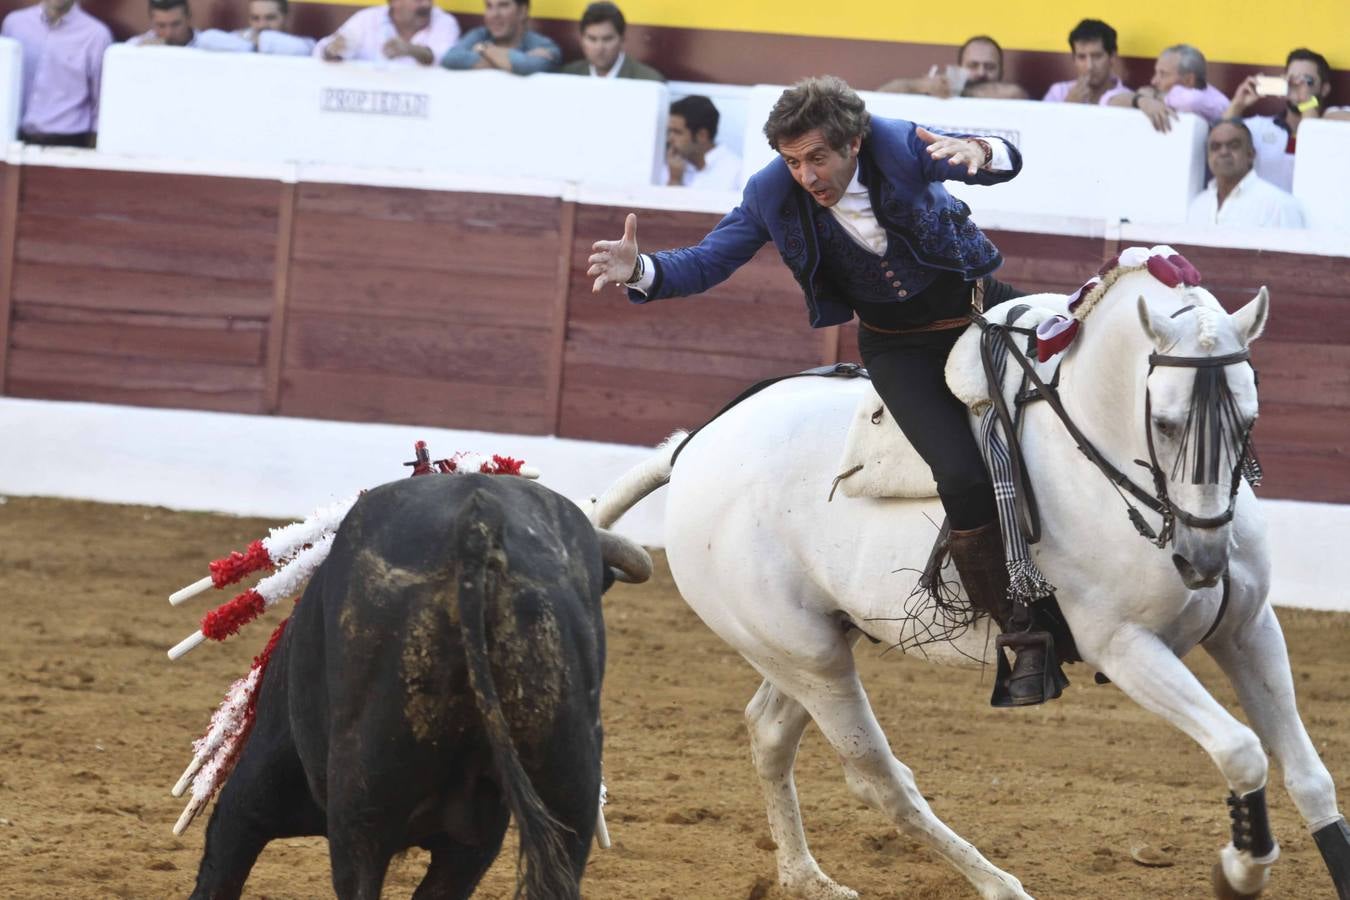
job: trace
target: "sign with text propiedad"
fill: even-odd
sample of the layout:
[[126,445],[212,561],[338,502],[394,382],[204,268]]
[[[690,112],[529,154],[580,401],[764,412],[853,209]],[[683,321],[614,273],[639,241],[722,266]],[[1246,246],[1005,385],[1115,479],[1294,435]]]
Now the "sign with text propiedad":
[[324,87],[321,92],[320,111],[324,113],[344,113],[367,114],[429,119],[430,95],[421,93],[368,90],[351,88]]

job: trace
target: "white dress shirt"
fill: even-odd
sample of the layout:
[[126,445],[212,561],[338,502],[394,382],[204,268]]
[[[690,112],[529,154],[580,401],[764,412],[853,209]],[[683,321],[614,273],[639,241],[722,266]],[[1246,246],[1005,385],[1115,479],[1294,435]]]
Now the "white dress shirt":
[[604,76],[600,76],[596,68],[593,64],[588,64],[589,72],[591,77],[603,77],[617,80],[619,71],[625,61],[626,53],[622,50],[608,72]]
[[[313,38],[295,35],[271,29],[265,29],[257,34],[256,52],[271,55],[308,56],[313,52],[316,42]],[[254,40],[253,30],[247,28],[234,31],[233,35],[253,44]]]
[[[839,200],[829,211],[855,241],[872,253],[879,256],[886,251],[887,236],[872,210],[868,189],[860,181],[859,173],[855,170],[852,180]],[[992,156],[987,167],[989,171],[1001,172],[1012,170],[1011,157],[1002,139],[986,137]]]
[[[385,56],[383,49],[388,41],[397,37],[397,31],[390,18],[387,4],[359,10],[346,20],[336,33],[319,40],[312,55],[322,58],[324,49],[340,34],[346,45],[342,59],[380,62],[397,66],[417,65],[417,61],[408,55],[391,59]],[[429,48],[433,56],[432,65],[436,65],[459,39],[461,30],[455,17],[433,6],[428,26],[412,35],[411,43]]]
[[1261,178],[1283,191],[1292,191],[1294,154],[1285,152],[1290,134],[1277,123],[1272,116],[1247,117],[1243,121],[1251,133],[1257,156],[1254,170]]
[[[231,33],[216,29],[202,29],[193,31],[193,36],[185,46],[194,49],[219,52],[250,52],[254,50],[252,43]],[[144,33],[129,38],[126,43],[131,46],[140,46],[157,37],[152,29]],[[146,46],[164,46],[161,44],[150,44]]]
[[[687,163],[680,180],[680,186],[704,190],[737,190],[741,187],[739,178],[741,169],[741,158],[722,144],[715,144],[704,156],[704,165],[702,169],[696,169],[692,163]],[[663,165],[660,182],[663,186],[669,184],[669,168]]]
[[1216,179],[1212,179],[1209,185],[1191,201],[1188,213],[1188,224],[1206,226],[1306,228],[1301,209],[1296,198],[1262,179],[1253,168],[1229,193],[1220,207],[1218,200]]

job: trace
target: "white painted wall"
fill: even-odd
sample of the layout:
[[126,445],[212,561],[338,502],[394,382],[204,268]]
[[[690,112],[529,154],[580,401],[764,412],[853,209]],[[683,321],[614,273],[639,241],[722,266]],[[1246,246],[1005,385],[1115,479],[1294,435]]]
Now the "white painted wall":
[[608,183],[648,183],[663,153],[668,94],[663,83],[553,75],[516,76],[496,71],[452,72],[437,67],[395,68],[363,63],[326,64],[314,59],[250,54],[213,53],[191,49],[116,45],[105,54],[98,150],[127,156],[273,163],[307,162]]
[[[511,455],[543,470],[542,482],[582,505],[652,451],[648,448],[541,437],[494,434],[418,426],[369,424],[7,398],[0,397],[0,495],[62,497],[292,519],[362,489],[406,476],[414,440],[426,440],[434,459],[465,451]],[[1273,601],[1284,606],[1350,611],[1350,556],[1343,552],[1344,536],[1350,533],[1350,506],[1273,500],[1263,502],[1274,559]],[[663,546],[664,493],[660,489],[619,522],[618,530],[649,546]]]
[[22,50],[18,42],[10,38],[0,37],[0,145],[16,138],[20,121],[22,90]]
[[1309,119],[1299,125],[1294,174],[1293,193],[1303,206],[1308,227],[1345,234],[1350,233],[1350,170],[1346,167],[1350,156],[1350,122]]

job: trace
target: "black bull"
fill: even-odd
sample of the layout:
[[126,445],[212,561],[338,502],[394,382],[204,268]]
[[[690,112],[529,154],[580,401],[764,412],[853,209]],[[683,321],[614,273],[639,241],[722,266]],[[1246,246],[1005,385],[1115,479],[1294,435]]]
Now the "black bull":
[[254,729],[210,819],[194,898],[238,897],[258,854],[273,837],[327,835],[334,887],[339,898],[378,898],[391,856],[413,845],[430,850],[430,865],[415,898],[467,897],[496,856],[512,815],[520,834],[519,888],[530,898],[577,898],[599,803],[602,736],[599,705],[605,653],[600,594],[614,580],[606,562],[642,581],[642,549],[595,530],[575,505],[545,488],[512,476],[435,475],[394,482],[366,493],[343,520],[328,559],[313,577],[265,671]]

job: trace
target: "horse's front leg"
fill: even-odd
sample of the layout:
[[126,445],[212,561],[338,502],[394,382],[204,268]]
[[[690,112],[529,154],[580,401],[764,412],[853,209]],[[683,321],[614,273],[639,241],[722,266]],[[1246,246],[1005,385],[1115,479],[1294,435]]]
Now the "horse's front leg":
[[1280,851],[1267,825],[1264,793],[1269,765],[1259,737],[1225,710],[1172,651],[1155,634],[1139,626],[1127,625],[1120,627],[1097,655],[1100,668],[1132,699],[1145,709],[1162,717],[1195,740],[1208,753],[1228,783],[1240,814],[1233,828],[1237,846],[1231,843],[1222,853],[1223,873],[1232,889],[1228,896],[1253,897],[1261,892]]
[[[1340,900],[1350,900],[1350,831],[1337,807],[1333,779],[1316,752],[1297,711],[1293,684],[1284,636],[1273,609],[1265,603],[1255,615],[1215,634],[1204,646],[1227,674],[1256,732],[1283,767],[1286,788],[1317,842],[1332,876]],[[1241,861],[1240,854],[1225,852],[1224,869],[1230,880]]]

